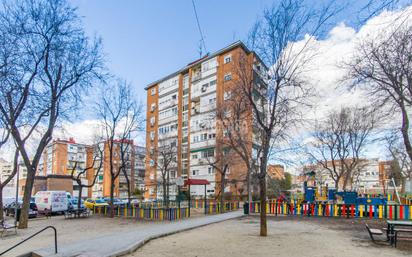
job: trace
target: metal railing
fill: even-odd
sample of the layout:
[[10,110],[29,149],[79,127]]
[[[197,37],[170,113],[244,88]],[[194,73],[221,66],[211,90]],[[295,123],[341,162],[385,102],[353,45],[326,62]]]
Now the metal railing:
[[55,250],[55,254],[59,253],[58,252],[57,247],[57,231],[55,227],[53,226],[48,226],[46,227],[32,235],[15,245],[9,248],[1,253],[0,252],[0,256],[1,256],[6,253],[20,245],[25,242],[39,234],[49,228],[53,229],[54,231],[54,236]]

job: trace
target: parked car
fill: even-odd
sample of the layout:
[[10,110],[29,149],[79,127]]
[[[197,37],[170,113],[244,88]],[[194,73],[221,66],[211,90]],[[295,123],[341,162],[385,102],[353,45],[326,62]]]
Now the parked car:
[[[17,215],[18,219],[17,220],[19,219],[22,206],[22,202],[17,202],[16,204],[15,200],[13,203],[9,204],[5,210],[6,214],[6,216],[12,216],[14,217],[16,213],[16,206],[17,208]],[[36,204],[32,202],[30,202],[29,211],[29,218],[36,218],[38,213],[38,209]]]
[[[123,206],[127,204],[127,201],[125,204],[122,200],[118,198],[113,198],[113,205],[116,206]],[[107,197],[108,198],[104,198],[104,199],[110,206],[110,201],[111,199]]]
[[15,198],[11,197],[6,197],[4,198],[3,199],[3,209],[6,209],[8,205],[14,202],[15,200]]
[[84,201],[84,203],[85,207],[89,209],[94,209],[94,207],[108,206],[107,202],[102,199],[98,198],[89,198]]
[[69,199],[67,194],[66,191],[40,191],[35,194],[35,202],[39,210],[39,212],[44,212],[61,213],[67,210],[68,208],[68,199]]
[[[68,210],[78,210],[78,201],[80,201],[76,198],[73,198],[68,200]],[[80,209],[85,209],[84,201],[83,200],[79,200],[81,201]]]

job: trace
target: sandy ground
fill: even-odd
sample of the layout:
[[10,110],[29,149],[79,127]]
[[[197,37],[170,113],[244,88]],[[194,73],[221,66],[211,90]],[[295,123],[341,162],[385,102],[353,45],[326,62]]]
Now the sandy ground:
[[[268,222],[269,235],[265,238],[259,237],[259,220],[255,218],[243,218],[238,220],[233,220],[215,224],[154,240],[150,242],[129,256],[146,256],[155,257],[178,256],[186,257],[227,256],[245,257],[250,256],[321,256],[360,256],[364,257],[393,256],[412,256],[412,250],[408,247],[402,247],[403,244],[412,244],[410,242],[400,244],[399,250],[386,245],[376,245],[371,242],[361,222],[339,219],[307,219],[271,218]],[[371,224],[375,226],[380,224]]]

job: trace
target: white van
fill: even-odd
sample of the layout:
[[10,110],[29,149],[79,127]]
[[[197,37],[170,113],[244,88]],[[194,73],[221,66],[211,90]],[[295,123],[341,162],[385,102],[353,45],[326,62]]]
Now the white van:
[[39,212],[49,212],[49,211],[53,213],[66,211],[68,208],[68,196],[66,192],[67,191],[40,191],[35,194],[35,202],[37,206]]

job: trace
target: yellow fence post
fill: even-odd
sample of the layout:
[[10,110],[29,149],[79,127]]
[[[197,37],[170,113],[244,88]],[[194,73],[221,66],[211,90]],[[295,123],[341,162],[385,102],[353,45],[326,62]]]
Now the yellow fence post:
[[382,219],[383,217],[383,206],[381,205],[379,205],[379,219]]

